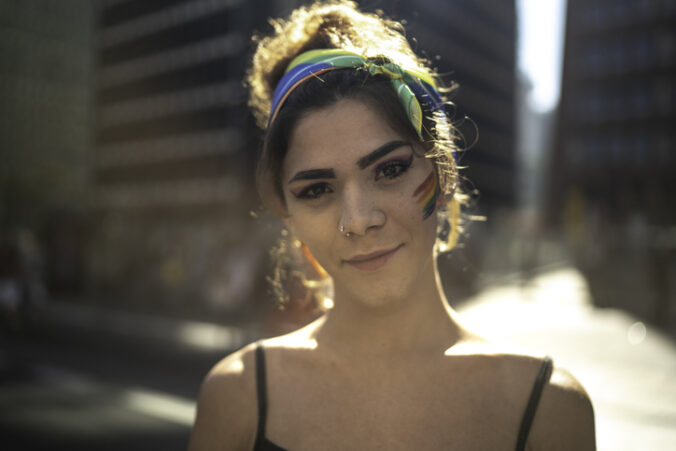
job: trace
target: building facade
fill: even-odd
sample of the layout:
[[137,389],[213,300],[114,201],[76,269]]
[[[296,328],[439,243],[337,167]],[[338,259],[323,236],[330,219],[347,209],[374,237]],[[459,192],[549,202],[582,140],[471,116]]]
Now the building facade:
[[673,171],[676,166],[674,123],[676,119],[676,2],[671,0],[627,1],[588,0],[568,0],[567,23],[561,105],[558,123],[558,138],[550,174],[550,199],[548,216],[553,223],[563,222],[569,240],[576,245],[578,259],[587,272],[597,303],[628,308],[658,323],[675,325],[676,301],[673,283],[676,268],[674,263],[676,211],[673,206],[676,184]]
[[[92,57],[90,42],[92,31],[92,5],[85,0],[30,2],[0,1],[0,249],[30,247],[33,251],[23,250],[23,254],[31,254],[37,268],[33,277],[44,281],[52,292],[79,290],[83,284],[83,263],[81,257],[85,243],[80,232],[83,225],[83,205],[87,199],[88,177],[88,154],[91,92],[90,88]],[[3,260],[2,266],[14,266]]]
[[251,218],[258,204],[252,181],[253,165],[258,147],[256,130],[246,108],[246,93],[242,83],[250,47],[250,33],[268,18],[267,3],[233,0],[101,0],[96,11],[94,127],[92,145],[93,210],[96,214],[97,237],[90,253],[94,290],[146,308],[225,314],[246,310],[251,296],[265,296],[264,278],[261,273],[269,240],[265,225]]

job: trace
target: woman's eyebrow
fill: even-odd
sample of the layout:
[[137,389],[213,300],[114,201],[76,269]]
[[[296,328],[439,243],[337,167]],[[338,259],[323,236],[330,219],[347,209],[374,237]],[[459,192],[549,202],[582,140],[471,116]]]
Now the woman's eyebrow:
[[367,155],[359,159],[356,164],[360,169],[364,169],[372,164],[384,156],[393,151],[403,146],[409,146],[410,144],[406,142],[402,141],[391,141],[381,146],[373,151]]
[[295,181],[302,180],[325,179],[331,179],[335,178],[335,174],[333,169],[313,169],[309,170],[300,171],[291,178],[288,183],[291,183]]

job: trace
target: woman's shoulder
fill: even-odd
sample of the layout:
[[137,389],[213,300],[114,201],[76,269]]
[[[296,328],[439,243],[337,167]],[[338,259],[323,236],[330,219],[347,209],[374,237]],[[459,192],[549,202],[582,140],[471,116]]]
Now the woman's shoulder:
[[493,365],[499,369],[500,374],[504,377],[510,375],[514,376],[514,380],[523,380],[525,384],[533,384],[535,379],[540,372],[546,370],[550,366],[549,374],[546,378],[545,389],[559,397],[577,399],[589,399],[584,387],[574,375],[553,356],[517,345],[505,343],[494,343],[486,341],[474,343],[475,354],[482,355],[493,361]]
[[290,358],[295,354],[304,354],[317,348],[317,341],[315,337],[316,333],[323,326],[324,318],[320,317],[300,328],[284,334],[260,340],[257,344],[265,350],[266,361],[279,355],[283,358]]
[[533,449],[546,449],[551,450],[564,449],[595,450],[595,427],[593,407],[589,396],[580,381],[565,367],[555,364],[550,379],[544,387],[536,415],[533,424],[530,442]]
[[230,354],[217,363],[209,372],[205,378],[200,389],[195,422],[192,433],[190,447],[190,451],[213,449],[214,443],[233,443],[232,449],[251,449],[255,435],[257,408],[255,386],[255,350],[256,344],[252,343]]
[[308,332],[307,327],[284,335],[263,339],[253,342],[230,354],[214,365],[205,378],[200,392],[212,397],[211,399],[227,395],[238,394],[240,400],[245,401],[255,407],[255,387],[258,362],[256,355],[258,347],[264,354],[263,360],[267,361],[276,354],[311,347],[311,339],[307,338]]
[[[484,361],[492,373],[492,380],[503,390],[508,390],[515,394],[524,411],[529,398],[535,387],[538,376],[542,374],[543,384],[540,398],[529,437],[530,449],[594,449],[594,414],[590,398],[580,381],[564,366],[557,362],[556,358],[527,348],[505,343],[495,343],[479,339],[459,344],[453,352],[459,355],[473,355]],[[548,372],[547,365],[552,365]]]
[[471,358],[492,373],[504,378],[510,375],[514,376],[518,379],[524,379],[520,376],[532,373],[542,365],[547,357],[546,354],[512,343],[491,341],[475,334],[470,333],[450,347],[444,352],[448,356],[453,356]]
[[254,342],[246,345],[223,358],[214,365],[205,378],[205,383],[212,383],[216,385],[227,385],[230,383],[242,383],[251,379],[249,375],[253,376],[255,373],[255,350],[259,342]]

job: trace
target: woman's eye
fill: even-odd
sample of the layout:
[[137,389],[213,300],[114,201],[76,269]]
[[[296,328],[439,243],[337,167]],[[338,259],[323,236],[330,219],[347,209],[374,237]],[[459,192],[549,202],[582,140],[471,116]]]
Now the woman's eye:
[[384,163],[380,165],[376,168],[376,180],[379,180],[384,177],[388,179],[393,179],[398,177],[407,171],[411,165],[412,160],[412,156],[407,160],[391,160]]
[[324,183],[318,183],[309,186],[294,194],[297,198],[302,199],[306,199],[310,200],[319,198],[323,195],[332,192],[328,184]]

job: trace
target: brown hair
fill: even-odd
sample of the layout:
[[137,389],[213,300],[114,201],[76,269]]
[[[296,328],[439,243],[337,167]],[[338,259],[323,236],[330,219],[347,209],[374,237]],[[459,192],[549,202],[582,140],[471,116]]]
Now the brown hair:
[[[257,47],[246,76],[250,92],[249,105],[261,128],[266,128],[274,90],[290,61],[301,53],[312,49],[340,48],[371,58],[384,56],[403,67],[414,68],[435,78],[439,87],[441,82],[425,60],[415,55],[406,38],[401,24],[384,18],[380,15],[361,12],[353,1],[338,0],[334,1],[321,1],[294,10],[287,20],[270,20],[275,32],[269,36],[254,36]],[[265,205],[280,215],[285,215],[285,203],[279,180],[282,165],[291,133],[298,119],[308,111],[325,107],[345,98],[358,99],[376,110],[395,129],[403,132],[414,140],[418,139],[388,79],[383,76],[370,76],[360,69],[333,70],[323,74],[320,81],[313,79],[308,80],[292,92],[267,131],[257,169],[257,187]],[[458,188],[458,169],[454,155],[459,152],[460,134],[443,112],[433,114],[422,105],[425,115],[423,123],[423,143],[426,157],[434,161],[441,191],[447,200],[445,207],[439,211],[440,224],[437,250],[449,251],[456,243],[460,230],[460,207],[467,199]],[[279,295],[286,296],[283,289],[283,278],[289,275],[278,267],[271,281]],[[279,247],[287,250],[301,247],[284,244]],[[449,92],[452,86],[441,91]]]

